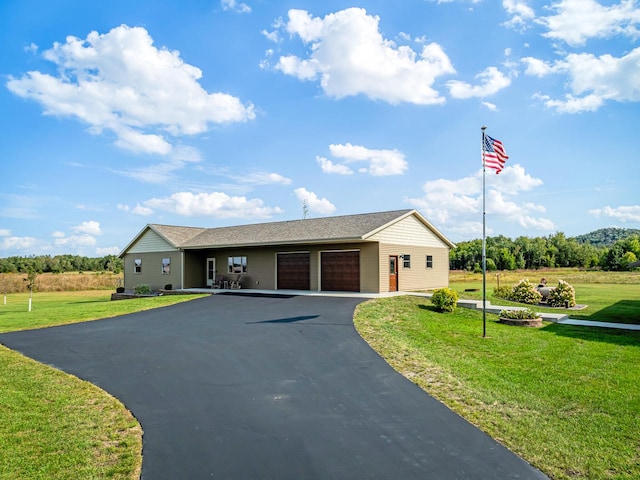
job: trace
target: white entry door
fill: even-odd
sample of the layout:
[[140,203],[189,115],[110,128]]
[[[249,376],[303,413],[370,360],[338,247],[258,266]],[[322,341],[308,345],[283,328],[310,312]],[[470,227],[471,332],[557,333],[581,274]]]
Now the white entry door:
[[213,286],[215,282],[216,270],[216,263],[215,258],[207,258],[206,263],[207,286],[209,287]]

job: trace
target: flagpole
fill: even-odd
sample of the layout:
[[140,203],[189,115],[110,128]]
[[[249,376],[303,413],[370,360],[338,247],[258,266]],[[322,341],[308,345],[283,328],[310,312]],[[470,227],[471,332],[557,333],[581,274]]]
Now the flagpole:
[[483,177],[482,194],[482,223],[483,221],[482,230],[482,271],[483,275],[482,296],[483,324],[483,338],[486,337],[486,226],[485,191],[485,174],[486,172],[484,154],[485,131],[487,127],[482,125],[481,153]]

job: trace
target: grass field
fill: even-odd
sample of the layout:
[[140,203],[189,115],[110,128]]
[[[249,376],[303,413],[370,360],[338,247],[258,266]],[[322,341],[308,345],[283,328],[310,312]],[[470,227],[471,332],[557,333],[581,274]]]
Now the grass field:
[[[123,274],[115,274],[108,272],[90,272],[80,273],[75,272],[71,273],[58,273],[60,274],[48,273],[40,274],[36,277],[35,284],[35,292],[61,292],[95,290],[111,290],[115,291],[116,287],[122,283],[123,279]],[[18,293],[27,291],[27,274],[13,273],[4,273],[0,275],[0,294]]]
[[[527,278],[536,285],[542,277],[546,278],[549,286],[555,286],[561,278],[575,287],[576,303],[589,306],[583,310],[570,310],[570,317],[576,319],[607,322],[640,324],[640,272],[614,272],[582,271],[575,269],[548,269],[550,270],[499,272],[499,278],[495,272],[487,272],[487,298],[493,305],[517,305],[493,296],[493,291],[499,281],[501,285],[513,285],[523,278]],[[482,274],[455,271],[450,273],[450,287],[456,290],[461,298],[482,299]],[[564,310],[536,307],[535,311],[563,312]]]
[[[0,346],[0,479],[15,480],[50,479],[139,479],[141,464],[142,431],[139,424],[119,401],[92,384],[40,363]],[[37,293],[33,295],[33,311],[28,313],[28,294],[7,294],[7,304],[0,296],[0,328],[2,332],[57,325],[118,315],[158,307],[188,300],[197,296],[167,296],[110,302],[110,292],[100,291],[85,292]]]
[[488,321],[487,338],[482,338],[482,312],[458,308],[454,314],[437,313],[428,300],[414,297],[396,297],[370,301],[359,306],[355,318],[356,327],[365,340],[398,371],[554,479],[640,479],[640,387],[640,333],[615,330],[547,324],[541,328],[512,327]]

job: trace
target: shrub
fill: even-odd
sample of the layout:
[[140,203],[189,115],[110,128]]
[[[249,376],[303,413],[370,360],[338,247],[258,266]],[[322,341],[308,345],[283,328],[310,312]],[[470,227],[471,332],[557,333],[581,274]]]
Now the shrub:
[[550,292],[547,301],[548,305],[554,307],[562,307],[567,306],[572,307],[576,305],[575,296],[575,288],[565,281],[559,280],[558,286]]
[[522,279],[519,283],[513,286],[511,294],[509,300],[521,303],[530,304],[537,304],[542,300],[542,295],[538,292],[533,284],[527,279]]
[[145,284],[139,284],[134,287],[134,293],[138,295],[146,295],[151,294],[151,289],[149,285]]
[[502,309],[499,315],[501,318],[516,319],[534,319],[539,318],[539,314],[528,308],[523,309],[519,309],[503,310]]
[[458,299],[458,295],[456,291],[446,287],[439,289],[435,290],[433,294],[431,299],[432,303],[436,308],[442,312],[451,312],[455,311],[457,304]]
[[502,286],[494,288],[493,295],[498,298],[506,299],[510,299],[512,291],[512,287],[506,286]]

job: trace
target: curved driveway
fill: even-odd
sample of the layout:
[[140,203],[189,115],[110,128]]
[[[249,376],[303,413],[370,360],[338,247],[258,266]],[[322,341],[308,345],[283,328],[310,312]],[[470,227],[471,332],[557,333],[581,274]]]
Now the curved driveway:
[[149,479],[416,479],[537,479],[546,477],[391,369],[358,335],[352,324],[353,309],[362,299],[303,296],[260,296],[216,295],[173,306],[94,322],[0,335],[0,342],[31,357],[92,382],[118,398],[137,416],[144,430],[142,479]]

